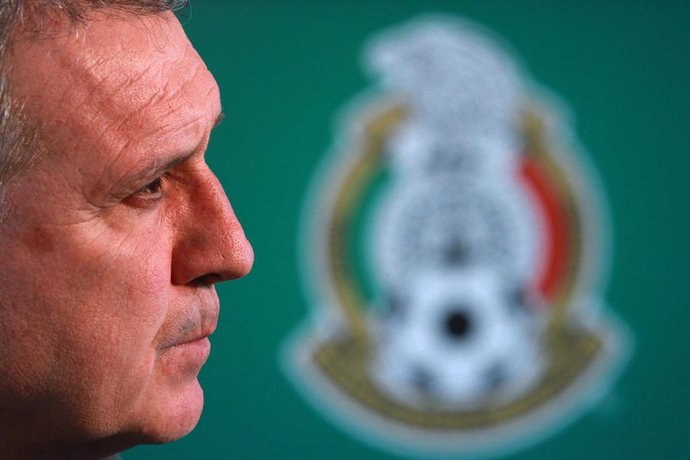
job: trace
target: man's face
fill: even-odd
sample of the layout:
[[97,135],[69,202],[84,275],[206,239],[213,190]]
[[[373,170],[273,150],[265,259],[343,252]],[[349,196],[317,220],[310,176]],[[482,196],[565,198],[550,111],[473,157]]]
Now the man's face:
[[75,29],[60,23],[48,38],[19,41],[14,49],[10,79],[29,119],[38,126],[47,150],[22,178],[9,186],[7,197],[12,209],[0,229],[0,431],[13,429],[2,425],[10,415],[18,436],[26,435],[29,423],[36,441],[46,445],[54,438],[77,442],[123,434],[122,443],[168,441],[190,432],[199,417],[204,398],[196,376],[210,353],[207,336],[216,328],[219,304],[213,283],[243,276],[250,270],[254,256],[221,186],[204,161],[209,136],[221,113],[218,86],[172,14],[139,18],[96,17]]

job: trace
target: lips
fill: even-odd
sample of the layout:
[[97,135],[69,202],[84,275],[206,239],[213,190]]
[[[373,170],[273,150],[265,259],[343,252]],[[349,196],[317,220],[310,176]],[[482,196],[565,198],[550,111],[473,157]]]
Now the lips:
[[186,333],[181,337],[177,343],[174,343],[170,346],[184,345],[200,341],[206,339],[215,332],[217,325],[217,316],[216,314],[213,320],[208,320],[202,319],[199,326],[193,325],[195,326],[190,326],[193,330],[201,332],[195,333]]
[[161,338],[160,342],[159,350],[164,351],[171,348],[192,344],[206,340],[214,333],[217,327],[219,312],[219,303],[214,291],[213,298],[202,303],[196,302],[184,307],[179,310],[175,310],[170,314],[169,318],[159,332]]
[[219,307],[217,298],[214,294],[213,299],[203,299],[207,302],[199,302],[200,298],[194,303],[183,304],[180,308],[171,308],[168,317],[159,332],[160,337],[156,360],[158,368],[176,382],[193,382],[210,355],[211,347],[209,337],[215,330],[217,326]]

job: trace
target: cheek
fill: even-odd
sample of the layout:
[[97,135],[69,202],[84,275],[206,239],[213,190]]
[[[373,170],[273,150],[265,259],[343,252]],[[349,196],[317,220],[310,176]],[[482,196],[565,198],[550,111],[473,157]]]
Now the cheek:
[[139,232],[120,237],[100,238],[96,244],[86,247],[80,258],[83,262],[80,272],[85,274],[82,278],[73,280],[69,290],[80,293],[92,301],[83,314],[86,318],[91,318],[96,324],[101,323],[112,338],[122,345],[131,342],[131,346],[150,344],[165,319],[169,302],[170,272],[170,249],[165,239],[152,230],[148,232]]
[[3,318],[0,328],[0,364],[4,375],[0,376],[0,393],[7,391],[21,396],[27,407],[47,394],[62,407],[61,412],[79,412],[81,420],[114,420],[140,399],[154,372],[157,334],[165,321],[170,301],[170,245],[165,231],[155,224],[125,234],[110,229],[45,227],[27,232],[28,242],[16,235],[8,235],[6,241],[17,243],[0,246],[0,260],[6,261],[0,269],[3,282],[0,286],[0,314]]
[[97,243],[85,247],[79,258],[82,262],[79,271],[84,274],[67,289],[83,299],[83,303],[73,306],[80,312],[72,317],[79,327],[71,338],[69,356],[63,356],[61,360],[81,359],[85,356],[91,356],[83,371],[90,387],[83,390],[93,395],[93,411],[102,414],[102,419],[111,416],[113,412],[126,413],[128,408],[139,404],[146,388],[154,376],[158,333],[165,323],[170,303],[170,252],[165,240],[160,234],[152,235],[147,232],[129,233],[126,238],[100,238]]
[[87,229],[80,233],[64,235],[62,240],[71,242],[59,253],[55,253],[55,279],[49,284],[57,297],[62,299],[59,315],[76,326],[73,332],[75,340],[88,342],[92,347],[92,353],[121,354],[135,353],[142,354],[149,348],[167,313],[170,278],[170,249],[165,233],[158,225],[140,225],[134,231],[125,231],[108,227]]

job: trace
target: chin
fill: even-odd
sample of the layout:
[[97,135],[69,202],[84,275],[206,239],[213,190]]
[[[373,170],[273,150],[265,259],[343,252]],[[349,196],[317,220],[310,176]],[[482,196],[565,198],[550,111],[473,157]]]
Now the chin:
[[[65,452],[64,458],[105,458],[141,444],[161,444],[177,440],[190,433],[198,423],[203,409],[203,391],[198,381],[194,379],[182,391],[168,392],[160,389],[154,394],[142,398],[143,405],[135,412],[125,417],[128,421],[120,420],[119,425],[123,428],[113,430],[109,435],[91,433],[91,440],[77,445],[69,445]],[[75,454],[79,452],[88,452],[88,455],[82,456]]]
[[170,402],[167,408],[161,409],[160,414],[161,420],[157,423],[158,427],[151,434],[151,443],[164,443],[176,440],[190,433],[197,425],[203,409],[204,399],[203,391],[198,381],[196,379],[185,392]]
[[177,391],[166,394],[163,390],[154,395],[149,395],[143,402],[145,406],[131,422],[127,437],[137,444],[161,444],[176,440],[188,434],[196,427],[202,412],[204,400],[203,391],[198,381],[194,379],[181,391]]

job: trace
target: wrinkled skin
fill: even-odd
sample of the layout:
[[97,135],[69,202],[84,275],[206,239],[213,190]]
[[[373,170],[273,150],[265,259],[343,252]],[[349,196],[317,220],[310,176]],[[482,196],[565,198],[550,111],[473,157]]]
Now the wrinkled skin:
[[142,442],[165,442],[183,436],[195,426],[203,407],[203,394],[196,376],[209,354],[208,336],[215,330],[219,309],[214,283],[244,276],[253,264],[253,252],[221,186],[205,162],[204,155],[211,131],[221,112],[218,86],[172,14],[137,17],[92,16],[84,25],[53,22],[54,32],[39,40],[19,39],[15,46],[10,80],[32,123],[42,126],[40,133],[46,150],[21,178],[8,186],[7,199],[13,208],[0,227],[0,446],[4,458],[98,458]]

